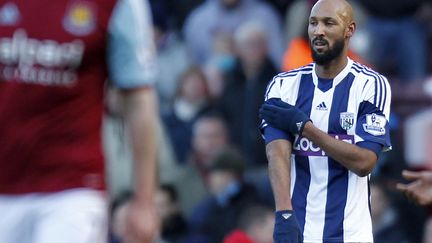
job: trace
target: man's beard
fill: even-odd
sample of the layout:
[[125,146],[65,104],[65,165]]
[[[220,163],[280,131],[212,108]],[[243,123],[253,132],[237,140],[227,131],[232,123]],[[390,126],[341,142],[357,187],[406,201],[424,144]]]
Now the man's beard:
[[313,47],[313,41],[311,44],[312,57],[315,63],[319,65],[326,65],[330,63],[331,61],[335,59],[341,55],[344,48],[344,41],[341,37],[341,39],[337,39],[334,44],[333,47],[321,54],[316,52]]

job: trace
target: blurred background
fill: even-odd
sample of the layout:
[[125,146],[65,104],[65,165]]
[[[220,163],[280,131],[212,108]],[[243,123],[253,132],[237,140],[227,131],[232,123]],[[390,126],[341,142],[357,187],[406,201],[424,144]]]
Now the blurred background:
[[[273,198],[268,178],[264,144],[257,128],[259,123],[258,110],[263,100],[266,85],[275,74],[305,65],[312,61],[307,36],[307,23],[310,10],[315,0],[151,0],[155,38],[158,52],[158,73],[157,88],[160,104],[161,128],[159,163],[160,186],[155,200],[162,218],[160,242],[272,242],[273,212]],[[388,78],[393,94],[390,122],[393,150],[381,155],[371,176],[372,208],[375,243],[432,243],[432,221],[428,219],[428,210],[411,203],[395,188],[395,184],[404,181],[400,174],[403,169],[432,171],[432,2],[428,0],[350,0],[354,8],[357,30],[350,44],[350,57],[382,73]],[[121,242],[123,209],[131,195],[131,159],[124,126],[116,108],[116,90],[108,90],[106,115],[103,134],[108,162],[108,175],[112,199],[112,221],[111,226],[112,242]]]

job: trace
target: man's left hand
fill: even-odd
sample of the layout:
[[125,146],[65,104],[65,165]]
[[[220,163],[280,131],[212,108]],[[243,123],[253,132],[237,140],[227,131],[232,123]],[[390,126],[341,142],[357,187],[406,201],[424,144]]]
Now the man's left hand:
[[268,100],[261,106],[260,111],[260,118],[264,119],[271,126],[284,131],[289,132],[293,134],[297,134],[301,135],[302,132],[306,123],[311,120],[304,112],[294,106],[293,106],[278,99],[273,98]]

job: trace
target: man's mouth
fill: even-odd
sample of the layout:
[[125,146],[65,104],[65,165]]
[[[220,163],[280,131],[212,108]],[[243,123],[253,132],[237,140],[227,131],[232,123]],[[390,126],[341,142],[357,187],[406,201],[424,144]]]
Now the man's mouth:
[[324,46],[328,45],[327,44],[327,41],[323,40],[315,40],[313,43],[314,45],[319,47]]

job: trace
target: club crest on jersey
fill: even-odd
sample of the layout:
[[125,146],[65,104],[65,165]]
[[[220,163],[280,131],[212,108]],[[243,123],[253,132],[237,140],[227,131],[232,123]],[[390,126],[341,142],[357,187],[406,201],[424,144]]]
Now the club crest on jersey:
[[344,112],[340,113],[340,123],[341,127],[345,130],[348,130],[352,128],[354,124],[354,113],[348,112]]
[[66,10],[66,12],[63,18],[63,26],[65,30],[74,35],[79,36],[83,36],[87,35],[91,33],[95,30],[96,26],[96,7],[91,2],[83,1],[74,1],[70,3]]
[[384,135],[386,131],[385,130],[385,126],[387,122],[385,117],[380,115],[376,115],[375,113],[371,114],[366,115],[366,122],[367,123],[363,124],[364,131],[367,132],[372,135],[377,136]]
[[10,2],[8,2],[0,8],[0,25],[9,26],[15,25],[19,22],[21,18],[20,13],[17,7],[14,3]]

